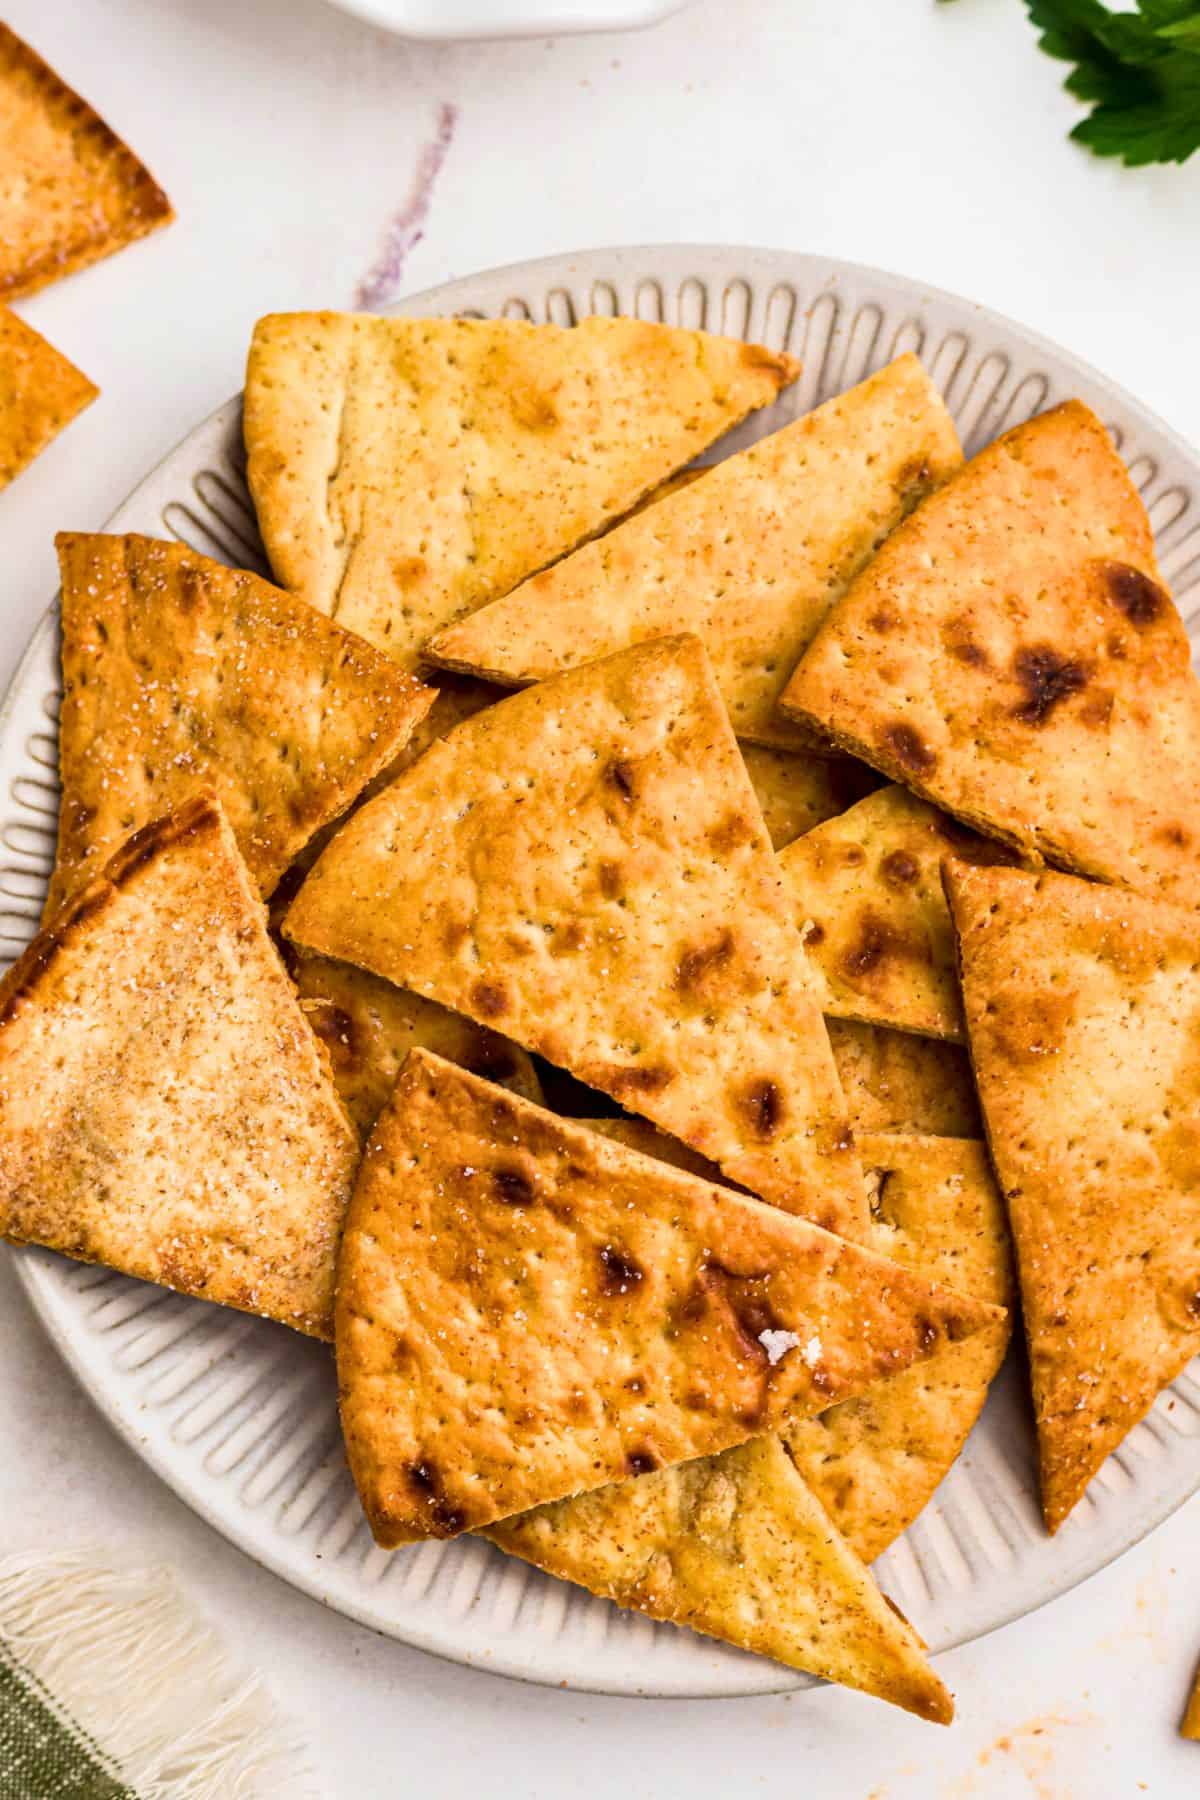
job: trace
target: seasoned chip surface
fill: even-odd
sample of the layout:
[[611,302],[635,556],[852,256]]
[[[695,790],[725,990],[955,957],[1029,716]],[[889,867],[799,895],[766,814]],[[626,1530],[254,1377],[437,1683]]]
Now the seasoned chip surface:
[[775,850],[779,850],[804,833],[840,813],[880,785],[880,778],[865,764],[848,757],[816,755],[806,751],[784,750],[742,741],[739,747]]
[[929,1666],[915,1633],[879,1590],[799,1475],[778,1439],[767,1436],[701,1459],[631,1479],[497,1523],[486,1533],[500,1548],[623,1606],[706,1633],[806,1672],[876,1695],[925,1718],[948,1724],[953,1714],[952,1698]]
[[1082,403],[1073,400],[1003,435],[905,521],[827,619],[782,697],[785,711],[963,820],[1051,862],[1190,906],[1200,902],[1200,796],[1195,773],[1200,755],[1200,698],[1185,628],[1158,575],[1146,510],[1102,424]]
[[248,360],[245,409],[248,480],[273,570],[282,584],[413,668],[428,637],[449,622],[500,594],[611,521],[755,408],[770,402],[799,371],[793,359],[731,339],[625,318],[591,318],[570,329],[509,320],[393,319],[331,313],[269,315],[256,326]]
[[1104,1460],[1200,1347],[1200,990],[1195,919],[1146,898],[1071,877],[951,865],[946,880],[960,947],[968,1032],[993,1159],[1009,1206],[1016,1248],[1038,1426],[1044,1512],[1051,1531],[1063,1522]]
[[66,425],[97,397],[99,389],[52,345],[6,307],[0,306],[0,489],[6,486],[39,454]]
[[363,787],[400,752],[435,696],[369,645],[251,573],[231,570],[180,545],[141,537],[63,533],[57,538],[61,570],[64,697],[60,722],[61,805],[58,855],[48,902],[48,917],[133,830],[180,803],[202,783],[216,791],[255,880],[267,894],[312,835],[347,808]]
[[174,218],[170,203],[144,166],[83,99],[6,25],[0,22],[0,165],[5,173],[0,188],[0,297],[13,300],[110,254]]
[[519,1099],[423,1051],[414,1050],[368,1146],[347,1221],[338,1279],[336,1333],[343,1425],[352,1472],[374,1533],[385,1546],[484,1526],[507,1514],[722,1448],[831,1403],[993,1320],[994,1310],[940,1288],[780,1210],[667,1167]]
[[969,1061],[964,1050],[948,1042],[932,1040],[876,1026],[829,1018],[826,1023],[852,1127],[856,1133],[904,1133],[956,1138],[976,1138],[982,1133],[978,1102]]
[[0,986],[0,1233],[273,1319],[318,1336],[331,1336],[335,1252],[359,1150],[266,929],[263,909],[215,801],[201,796],[139,832],[31,945]]
[[466,721],[350,820],[321,858],[286,917],[286,934],[305,948],[359,964],[493,1027],[682,1138],[751,1190],[848,1234],[866,1227],[865,1200],[831,1054],[798,936],[787,917],[778,869],[702,646],[687,637],[641,646],[522,692]]
[[514,683],[527,683],[661,635],[694,631],[705,643],[738,736],[787,748],[810,738],[777,712],[778,695],[829,608],[906,513],[961,465],[961,450],[945,407],[915,356],[909,354],[812,413],[707,471],[694,483],[651,505],[483,610],[438,634],[428,652],[438,664]]

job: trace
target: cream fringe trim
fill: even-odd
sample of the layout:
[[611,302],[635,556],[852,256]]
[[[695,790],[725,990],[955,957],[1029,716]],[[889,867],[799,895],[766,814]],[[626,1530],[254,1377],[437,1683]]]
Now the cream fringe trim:
[[317,1791],[306,1751],[279,1713],[261,1678],[236,1662],[211,1626],[198,1614],[169,1569],[106,1565],[103,1552],[73,1551],[0,1557],[0,1632],[17,1660],[39,1679],[61,1707],[99,1746],[142,1800],[316,1800]]

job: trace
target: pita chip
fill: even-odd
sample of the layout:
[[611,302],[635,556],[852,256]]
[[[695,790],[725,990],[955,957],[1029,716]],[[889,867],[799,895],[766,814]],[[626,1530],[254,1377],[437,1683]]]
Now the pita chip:
[[916,357],[909,354],[809,414],[705,472],[699,481],[647,508],[478,613],[442,631],[427,648],[433,662],[515,685],[531,682],[639,642],[685,630],[705,641],[736,732],[742,738],[786,748],[812,739],[776,712],[780,692],[824,616],[906,513],[961,465],[961,453],[950,417]]
[[353,965],[314,955],[292,953],[292,972],[306,1020],[326,1050],[335,1085],[345,1108],[365,1141],[391,1092],[409,1050],[417,1045],[534,1101],[543,1099],[539,1082],[528,1053],[499,1034]]
[[0,306],[0,489],[8,485],[99,393],[95,385],[39,334],[7,308]]
[[1198,1670],[1180,1729],[1181,1736],[1189,1740],[1200,1741],[1200,1670]]
[[0,23],[0,163],[6,174],[0,197],[0,297],[11,301],[105,257],[172,220],[174,215],[168,199],[139,160],[77,93],[73,92],[41,58],[6,25]]
[[33,942],[0,985],[0,1234],[15,1242],[38,1244],[209,1300],[274,1319],[316,1336],[331,1336],[335,1252],[358,1158],[358,1145],[266,928],[263,908],[219,807],[202,794],[136,834]]
[[133,830],[177,805],[201,784],[216,791],[255,880],[267,894],[311,836],[346,809],[366,784],[397,755],[435,696],[367,644],[253,574],[229,569],[178,544],[138,537],[63,533],[57,538],[61,570],[64,697],[60,722],[61,805],[58,857],[47,906],[52,912]]
[[901,1133],[953,1138],[977,1138],[981,1131],[978,1103],[969,1060],[964,1050],[953,1044],[850,1021],[827,1018],[827,1029],[854,1133]]
[[763,1437],[706,1458],[665,1469],[534,1510],[491,1526],[486,1534],[502,1549],[624,1607],[719,1638],[792,1667],[877,1696],[926,1719],[948,1724],[953,1716],[953,1699],[933,1672],[914,1631],[879,1591],[867,1570],[839,1534],[775,1437]]
[[976,828],[1038,859],[1191,907],[1200,901],[1200,696],[1185,628],[1159,578],[1146,510],[1102,424],[1074,400],[1004,434],[905,521],[830,614],[788,685],[781,705],[794,718]]
[[903,788],[892,785],[879,790],[787,846],[778,858],[798,929],[823,988],[819,999],[826,1014],[959,1042],[963,1032],[953,932],[941,880],[941,862],[949,851],[967,860],[1011,863],[1016,854],[1001,844],[980,837]]
[[414,669],[427,638],[454,620],[495,598],[618,517],[750,412],[773,401],[800,370],[791,358],[739,341],[627,318],[589,318],[571,329],[510,320],[384,318],[328,313],[274,315],[258,321],[248,359],[244,413],[249,482],[270,562],[281,584]]
[[412,1051],[367,1149],[348,1215],[339,1268],[335,1321],[342,1420],[350,1466],[374,1536],[383,1547],[480,1528],[512,1513],[729,1446],[835,1402],[996,1320],[994,1309],[939,1287],[775,1207],[696,1179],[561,1119],[421,1050]]
[[787,915],[778,868],[703,648],[695,638],[642,645],[512,696],[458,726],[343,828],[322,856],[286,916],[285,933],[300,946],[356,964],[494,1028],[679,1137],[754,1192],[850,1236],[866,1227],[865,1199],[832,1057],[799,938]]
[[1200,998],[1194,917],[1141,896],[1059,875],[976,868],[948,864],[947,888],[959,942],[968,1033],[992,1155],[1011,1216],[1029,1349],[1046,1523],[1054,1532],[1075,1506],[1104,1460],[1200,1349]]
[[742,741],[740,749],[773,845],[776,850],[845,810],[880,784],[878,777],[866,765],[850,758],[779,749]]

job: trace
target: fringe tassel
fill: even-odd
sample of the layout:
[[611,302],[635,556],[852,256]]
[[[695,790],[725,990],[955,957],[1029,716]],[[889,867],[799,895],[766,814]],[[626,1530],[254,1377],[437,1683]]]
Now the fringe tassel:
[[318,1800],[308,1753],[280,1715],[261,1678],[238,1665],[211,1626],[198,1615],[169,1568],[136,1569],[106,1565],[100,1552],[71,1551],[0,1557],[0,1632],[18,1662],[35,1675],[63,1709],[119,1768],[122,1778],[145,1800]]

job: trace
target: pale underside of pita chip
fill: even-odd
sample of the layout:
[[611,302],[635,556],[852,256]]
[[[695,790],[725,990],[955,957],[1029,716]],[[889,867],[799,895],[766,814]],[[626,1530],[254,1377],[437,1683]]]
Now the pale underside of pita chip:
[[947,884],[959,943],[969,1041],[995,1166],[1008,1203],[1017,1255],[1039,1439],[1044,1513],[1051,1531],[1062,1524],[1103,1462],[1200,1348],[1200,989],[1195,918],[1141,896],[1070,877],[948,865]]
[[46,910],[48,917],[132,831],[183,802],[201,784],[215,790],[255,880],[267,894],[313,834],[345,810],[373,777],[397,756],[435,696],[371,646],[253,574],[229,569],[178,544],[144,538],[63,533],[57,538],[62,579],[62,655],[65,691],[60,720],[61,803],[58,854]]
[[204,795],[138,833],[32,943],[0,987],[0,1233],[285,1323],[312,1335],[331,1336],[335,1254],[359,1149],[281,962],[266,933],[264,910],[216,803]]
[[515,683],[528,683],[653,637],[687,631],[704,640],[738,736],[788,748],[812,739],[776,711],[779,693],[828,610],[908,511],[961,465],[961,451],[946,409],[915,356],[905,355],[853,389],[704,473],[696,482],[644,510],[430,642],[427,653],[437,664]]
[[292,952],[292,972],[306,1020],[325,1048],[338,1095],[365,1140],[390,1094],[409,1050],[417,1045],[536,1102],[542,1099],[541,1087],[528,1053],[496,1032],[353,965],[314,955]]
[[486,1533],[502,1549],[627,1608],[714,1636],[787,1665],[877,1696],[928,1719],[947,1724],[953,1716],[952,1698],[930,1668],[915,1633],[878,1590],[866,1569],[838,1533],[777,1439],[766,1436],[699,1460],[629,1480],[498,1523]]
[[248,480],[271,565],[282,584],[414,669],[427,638],[453,620],[497,597],[616,518],[750,412],[773,401],[799,371],[792,358],[727,338],[625,318],[591,318],[570,329],[511,320],[413,319],[317,313],[272,315],[258,322],[248,358],[245,409]]
[[739,746],[773,845],[778,850],[831,817],[838,815],[880,785],[878,775],[866,765],[852,758],[778,749],[743,741]]
[[514,1512],[728,1447],[833,1403],[996,1320],[994,1309],[922,1281],[908,1271],[767,1204],[694,1178],[557,1117],[421,1050],[410,1055],[368,1146],[349,1211],[338,1274],[336,1336],[342,1419],[349,1461],[372,1531],[383,1546],[482,1527]]
[[492,1027],[688,1142],[752,1191],[850,1236],[866,1227],[865,1200],[834,1064],[798,935],[789,919],[775,857],[699,640],[683,638],[640,646],[519,693],[463,723],[350,820],[322,856],[287,915],[284,931],[299,945],[362,966]]
[[827,1028],[852,1128],[857,1133],[901,1133],[957,1138],[979,1137],[982,1127],[969,1059],[963,1049],[947,1041],[928,1039],[882,1027],[829,1018]]
[[961,1042],[963,1031],[953,932],[941,880],[941,862],[948,852],[970,861],[1011,863],[1016,854],[1005,845],[982,838],[901,787],[888,785],[786,847],[778,859],[798,928],[821,986],[820,1001],[825,1014]]
[[171,205],[146,168],[84,100],[5,24],[0,23],[0,164],[6,175],[0,195],[0,297],[10,299],[25,295],[110,254],[173,219]]
[[1158,577],[1151,528],[1142,502],[1099,419],[1073,400],[1002,436],[905,521],[829,615],[781,700],[789,714],[975,827],[1042,860],[1191,906],[1200,898],[1200,698],[1185,628]]
[[8,485],[99,393],[95,385],[41,335],[5,307],[0,307],[0,489]]

